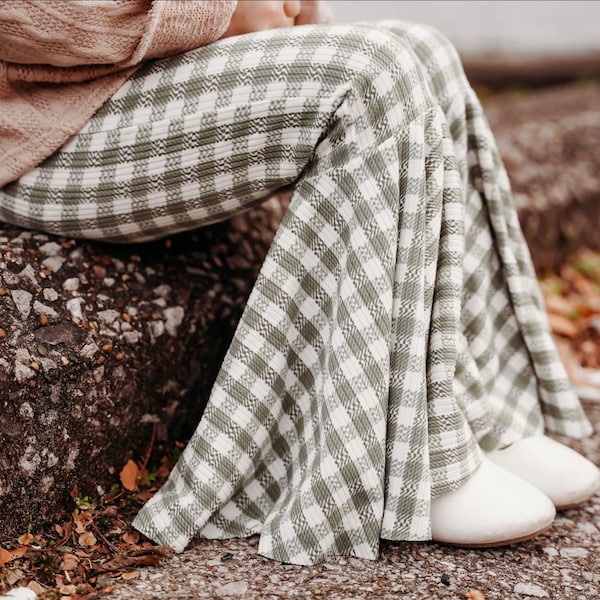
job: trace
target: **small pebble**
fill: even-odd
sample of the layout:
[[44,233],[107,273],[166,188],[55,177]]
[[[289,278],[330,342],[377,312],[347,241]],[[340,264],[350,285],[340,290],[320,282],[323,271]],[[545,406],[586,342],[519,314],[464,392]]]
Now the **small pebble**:
[[14,290],[11,292],[11,296],[18,310],[24,318],[28,317],[30,313],[31,309],[31,302],[33,298],[32,294],[24,290]]
[[237,581],[235,582],[231,582],[220,587],[216,591],[217,595],[226,596],[243,596],[247,593],[248,587],[248,583],[244,581]]
[[514,592],[521,595],[537,597],[538,598],[545,598],[549,597],[548,592],[541,587],[537,585],[528,583],[517,583],[514,588]]
[[44,288],[43,293],[44,299],[47,301],[55,301],[59,296],[57,292],[52,288]]
[[560,555],[564,557],[571,558],[585,558],[589,556],[589,552],[587,549],[579,547],[569,547],[567,548],[562,548],[560,551]]
[[50,269],[54,273],[58,272],[61,268],[66,260],[66,258],[58,256],[51,256],[42,262],[42,265]]
[[80,282],[79,278],[75,277],[74,277],[66,279],[63,283],[62,286],[65,291],[75,291],[79,289]]

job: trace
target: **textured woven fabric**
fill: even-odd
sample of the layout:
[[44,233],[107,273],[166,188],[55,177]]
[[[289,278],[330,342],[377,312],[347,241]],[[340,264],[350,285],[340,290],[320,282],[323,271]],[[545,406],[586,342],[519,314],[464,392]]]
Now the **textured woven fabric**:
[[259,552],[279,560],[309,565],[336,553],[375,559],[380,539],[429,540],[431,498],[460,486],[478,467],[481,452],[545,430],[575,436],[590,434],[590,427],[557,357],[511,199],[508,181],[477,98],[469,87],[454,49],[440,34],[427,27],[397,22],[373,25],[302,27],[233,38],[142,69],[114,96],[73,140],[37,169],[0,192],[0,218],[62,234],[122,241],[144,240],[223,219],[292,184],[294,196],[259,275],[199,425],[167,483],[140,512],[133,524],[151,538],[182,551],[193,536],[220,537],[260,534]]
[[86,123],[144,61],[194,49],[220,38],[227,28],[236,5],[235,0],[113,0],[91,2],[87,0],[13,0],[0,3],[0,186],[17,179],[59,148]]

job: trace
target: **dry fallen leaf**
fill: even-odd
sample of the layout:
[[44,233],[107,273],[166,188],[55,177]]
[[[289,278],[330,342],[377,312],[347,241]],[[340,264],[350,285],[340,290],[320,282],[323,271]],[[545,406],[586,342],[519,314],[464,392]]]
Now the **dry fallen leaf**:
[[140,576],[140,571],[136,570],[137,571],[130,571],[124,572],[120,575],[125,580],[131,580],[136,578]]
[[81,534],[85,532],[88,525],[89,525],[93,522],[93,518],[92,514],[86,511],[78,514],[76,512],[73,516],[73,521],[75,524],[75,532]]
[[1,567],[10,562],[14,560],[23,556],[26,552],[28,548],[19,548],[11,550],[6,550],[0,547],[0,567]]
[[86,547],[87,546],[92,546],[96,544],[97,540],[94,534],[90,531],[86,531],[86,532],[80,535],[78,539],[78,543],[82,546]]
[[579,330],[576,324],[569,319],[561,315],[549,313],[548,318],[552,332],[558,335],[573,339],[578,336]]
[[20,544],[24,546],[28,546],[32,544],[33,540],[33,536],[29,533],[25,533],[17,538],[17,540]]
[[134,531],[129,531],[122,536],[123,541],[127,543],[132,545],[137,543],[139,541],[139,537],[140,537],[138,533]]
[[77,593],[77,589],[75,585],[69,584],[67,585],[63,585],[59,587],[59,592],[65,596],[69,596],[73,595]]
[[572,301],[562,296],[554,295],[550,295],[545,298],[546,308],[548,312],[560,315],[567,317],[571,317],[577,309],[577,306]]
[[69,553],[63,555],[63,559],[60,566],[61,570],[70,571],[75,569],[79,563],[78,557]]
[[125,489],[128,491],[134,491],[137,487],[137,479],[139,471],[139,467],[137,465],[134,461],[130,459],[123,468],[120,473],[120,480],[123,487]]
[[45,593],[46,589],[40,584],[37,581],[33,580],[27,584],[27,587],[34,591],[38,596],[40,596]]

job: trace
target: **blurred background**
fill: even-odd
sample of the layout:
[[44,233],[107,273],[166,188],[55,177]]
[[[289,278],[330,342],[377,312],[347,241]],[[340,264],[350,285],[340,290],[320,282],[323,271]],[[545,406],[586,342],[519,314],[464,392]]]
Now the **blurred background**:
[[496,1],[408,0],[333,0],[328,2],[334,11],[335,22],[350,22],[360,20],[401,19],[433,25],[445,33],[462,53],[484,52],[527,53],[531,54],[600,51],[600,4],[597,0],[581,1],[574,0],[552,1]]

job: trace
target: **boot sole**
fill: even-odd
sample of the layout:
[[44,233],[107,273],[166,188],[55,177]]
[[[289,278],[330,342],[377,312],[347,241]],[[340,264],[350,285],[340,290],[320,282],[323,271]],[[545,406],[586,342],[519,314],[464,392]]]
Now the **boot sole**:
[[577,508],[590,501],[596,494],[598,490],[596,489],[586,497],[582,499],[568,504],[560,505],[555,505],[556,511],[562,511]]
[[548,531],[552,526],[552,522],[550,524],[534,532],[522,536],[499,541],[490,542],[458,543],[443,541],[432,540],[433,542],[458,548],[473,549],[490,548],[501,547],[515,544],[530,540]]

